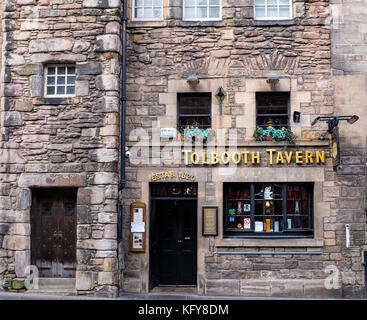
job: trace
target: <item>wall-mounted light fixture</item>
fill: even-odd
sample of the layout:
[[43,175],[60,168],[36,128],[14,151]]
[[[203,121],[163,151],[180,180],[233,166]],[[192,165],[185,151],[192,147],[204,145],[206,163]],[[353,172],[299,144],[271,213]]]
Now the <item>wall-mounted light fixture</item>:
[[332,138],[332,156],[334,171],[338,171],[340,164],[340,150],[339,133],[339,129],[338,125],[340,120],[345,120],[352,125],[354,123],[360,118],[356,115],[349,116],[321,116],[317,117],[312,121],[311,126],[315,125],[318,121],[322,121],[327,122],[328,126],[328,130],[324,134],[320,135],[319,140],[325,140],[326,133],[330,133]]
[[193,75],[189,76],[188,75],[187,82],[191,85],[195,85],[199,84],[200,81],[198,77]]
[[276,85],[279,81],[279,76],[275,74],[271,74],[267,76],[267,78],[266,82],[271,85],[272,89],[274,89]]
[[222,104],[226,96],[226,93],[222,87],[220,86],[217,90],[215,94],[215,96],[217,99],[219,103],[219,115],[222,115]]
[[299,123],[300,121],[300,119],[301,113],[297,111],[294,111],[293,115],[293,119],[294,123]]

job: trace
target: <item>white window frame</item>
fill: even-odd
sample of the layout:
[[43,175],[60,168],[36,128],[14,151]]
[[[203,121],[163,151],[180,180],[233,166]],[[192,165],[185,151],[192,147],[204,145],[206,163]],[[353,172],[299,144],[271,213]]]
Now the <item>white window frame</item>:
[[[253,10],[254,20],[288,20],[293,19],[293,0],[288,0],[289,2],[289,4],[287,5],[283,5],[279,4],[279,0],[277,0],[277,4],[275,5],[270,4],[270,5],[267,4],[268,0],[264,0],[266,4],[262,5],[257,5],[256,7],[255,0],[253,0]],[[281,7],[285,7],[288,6],[290,7],[290,17],[279,17],[279,8]],[[265,13],[266,17],[258,18],[255,14],[255,8],[260,6],[261,7],[265,7]],[[268,6],[276,6],[277,8],[277,17],[268,17],[267,14]]]
[[[46,65],[44,68],[44,96],[47,97],[56,98],[75,97],[76,95],[76,66],[72,64],[49,64],[51,65]],[[56,91],[57,85],[57,75],[58,77],[57,68],[59,68],[60,67],[66,67],[65,80],[65,86],[64,84],[65,90],[65,94],[57,94],[57,89]],[[74,73],[75,81],[73,85],[74,87],[74,94],[68,94],[66,93],[67,81],[67,74],[68,76],[67,69],[69,67],[74,67],[75,69],[75,75]],[[51,68],[49,67],[54,67],[56,68],[55,73],[55,85],[52,85],[55,89],[55,94],[51,95],[52,94],[47,94],[47,87],[51,85],[48,84],[48,68]]]
[[[164,0],[161,0],[161,17],[157,18],[152,17],[146,18],[139,18],[135,17],[135,4],[136,0],[131,0],[132,2],[132,20],[135,21],[162,21],[163,19],[163,12],[164,8],[163,4]],[[144,6],[141,8],[145,8]],[[152,8],[154,7],[153,5]]]
[[[221,21],[222,19],[222,0],[219,0],[219,17],[217,18],[210,18],[212,17],[204,18],[186,18],[185,13],[186,4],[186,0],[183,0],[183,9],[182,7],[183,15],[183,21]],[[198,5],[196,3],[195,6],[195,12],[197,12]],[[210,6],[208,4],[207,9],[208,11]]]

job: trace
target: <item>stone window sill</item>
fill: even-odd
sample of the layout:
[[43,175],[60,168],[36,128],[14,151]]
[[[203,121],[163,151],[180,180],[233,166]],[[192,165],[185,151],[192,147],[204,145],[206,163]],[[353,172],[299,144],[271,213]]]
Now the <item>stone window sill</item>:
[[257,20],[253,19],[251,24],[254,26],[288,26],[297,24],[297,20],[296,19],[282,20]]
[[134,20],[132,21],[128,21],[128,28],[148,27],[166,27],[168,26],[168,22],[166,21],[150,21]]
[[33,104],[36,105],[44,105],[42,104],[49,105],[63,105],[74,104],[80,102],[81,99],[77,97],[71,97],[55,98],[37,97],[38,98],[33,98]]
[[218,21],[218,20],[216,21],[179,21],[178,25],[181,27],[221,27],[225,26],[225,21],[223,20]]
[[309,239],[305,238],[299,239],[252,239],[246,238],[248,239],[231,239],[215,240],[215,247],[221,248],[230,247],[259,247],[263,248],[268,247],[301,247],[318,248],[323,247],[324,243],[323,239]]

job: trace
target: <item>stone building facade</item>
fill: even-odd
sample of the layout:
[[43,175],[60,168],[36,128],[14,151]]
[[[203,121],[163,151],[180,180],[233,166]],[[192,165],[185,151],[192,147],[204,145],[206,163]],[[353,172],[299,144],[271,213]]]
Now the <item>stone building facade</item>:
[[[292,20],[262,21],[254,18],[253,1],[230,1],[222,0],[222,18],[218,21],[183,21],[182,1],[163,1],[163,18],[158,21],[144,21],[134,18],[133,2],[128,4],[128,81],[127,138],[132,154],[127,170],[128,180],[123,196],[125,206],[124,217],[124,237],[120,247],[123,277],[120,284],[123,291],[148,292],[162,285],[176,283],[169,276],[173,268],[179,278],[180,269],[167,259],[160,265],[153,256],[157,254],[156,243],[163,240],[154,234],[166,231],[156,226],[159,214],[168,208],[160,207],[163,198],[154,196],[157,184],[166,192],[170,186],[183,181],[181,171],[193,179],[197,188],[196,206],[197,258],[194,284],[198,294],[217,295],[325,297],[362,297],[365,293],[363,254],[366,241],[366,168],[366,130],[364,124],[366,112],[363,96],[366,92],[365,75],[361,74],[366,50],[363,32],[365,25],[361,19],[360,1],[348,5],[350,12],[360,12],[359,24],[351,24],[337,13],[328,1],[292,1],[293,16]],[[258,184],[265,183],[293,183],[301,185],[313,184],[313,232],[311,237],[255,237],[244,233],[230,235],[226,226],[228,215],[228,189],[233,182]],[[282,142],[258,142],[253,139],[256,122],[257,93],[288,92],[290,97],[289,110],[291,130],[297,135],[297,148],[288,150],[307,152],[325,151],[326,163],[304,163],[270,164],[270,149],[284,150]],[[192,149],[159,137],[159,128],[178,128],[180,119],[180,98],[182,94],[208,93],[211,98],[211,127],[216,133],[217,140],[211,145]],[[361,119],[353,125],[340,123],[342,163],[337,173],[333,168],[330,135],[324,141],[318,140],[327,128],[325,122],[310,123],[318,116],[347,115],[356,113]],[[130,222],[130,202],[141,201],[147,205],[147,245],[144,253],[129,252]],[[203,211],[204,207],[216,207],[218,211],[218,234],[214,236],[203,236]],[[229,167],[223,164],[231,154],[238,152],[260,153],[261,161]],[[277,74],[281,80],[274,88],[267,83],[268,74]],[[172,250],[184,255],[185,247],[166,248],[164,244],[160,257],[165,257],[165,250]],[[219,159],[227,151],[219,164],[211,165],[210,154],[217,151]],[[325,283],[331,275],[338,277],[338,285],[328,288]],[[221,105],[216,95],[221,86],[227,95]],[[350,246],[346,248],[346,223],[351,227]],[[197,76],[200,82],[191,86],[187,80],[189,76]],[[178,158],[173,154],[176,149],[185,152]],[[300,112],[300,121],[295,123],[294,112]],[[354,42],[346,49],[350,33]],[[338,4],[340,14],[345,4]],[[337,18],[343,23],[336,28]],[[356,35],[353,28],[362,30]],[[236,127],[235,137],[230,133]],[[149,153],[152,159],[144,161]],[[175,207],[178,215],[180,204]]]
[[[10,288],[16,279],[24,280],[28,274],[27,265],[37,265],[41,277],[74,279],[73,288],[79,294],[115,296],[120,292],[150,292],[166,285],[190,285],[198,295],[220,295],[314,297],[365,297],[365,286],[363,254],[366,249],[366,106],[366,69],[365,64],[366,40],[362,0],[347,5],[325,1],[291,1],[292,18],[273,20],[254,19],[254,1],[221,0],[219,19],[198,21],[183,19],[183,1],[166,0],[150,5],[162,13],[161,19],[138,19],[138,2],[127,0],[127,84],[126,141],[130,156],[126,158],[126,187],[119,192],[120,160],[122,39],[121,22],[122,4],[120,0],[2,0],[2,38],[0,176],[0,285]],[[161,137],[161,128],[177,129],[182,118],[181,107],[188,97],[195,106],[198,96],[209,102],[209,126],[215,134],[213,141],[194,146],[180,141]],[[297,136],[296,147],[273,141],[255,141],[253,135],[258,123],[260,101],[277,95],[286,100],[288,126]],[[299,206],[307,202],[308,227],[301,231],[292,221],[277,233],[273,222],[270,230],[264,215],[261,233],[255,233],[256,203],[263,200],[264,210],[282,201],[282,221],[288,223],[291,199],[293,190],[304,190]],[[316,116],[355,114],[361,118],[353,125],[340,122],[341,166],[337,172],[333,169],[331,141],[324,122],[312,123]],[[237,188],[252,195],[241,196],[241,226],[230,227],[232,204],[231,191]],[[134,204],[146,208],[143,232],[131,233]],[[207,212],[216,214],[216,234],[204,235]],[[140,250],[134,250],[134,236],[143,234],[145,242]],[[118,229],[119,221],[117,205],[120,200],[123,205],[122,230]],[[280,80],[273,86],[266,81],[274,73]],[[346,247],[346,224],[350,224],[350,245]],[[200,83],[188,84],[187,77],[197,77]],[[226,93],[222,102],[217,98],[221,88]],[[244,227],[244,216],[250,220],[250,230]],[[281,188],[282,197],[276,198],[276,188]],[[261,200],[254,194],[261,188]],[[122,231],[122,241],[118,240],[118,232]]]
[[[1,141],[0,254],[0,279],[4,287],[11,287],[13,279],[24,279],[27,266],[34,264],[39,267],[40,277],[71,277],[73,289],[80,294],[95,294],[115,296],[118,290],[117,229],[116,203],[118,198],[119,114],[120,98],[120,61],[121,41],[120,20],[121,12],[120,1],[60,0],[5,0],[2,7],[3,29],[3,56],[1,114]],[[41,211],[41,217],[37,217],[32,209]],[[52,216],[56,220],[46,220]],[[34,255],[38,249],[39,256]]]

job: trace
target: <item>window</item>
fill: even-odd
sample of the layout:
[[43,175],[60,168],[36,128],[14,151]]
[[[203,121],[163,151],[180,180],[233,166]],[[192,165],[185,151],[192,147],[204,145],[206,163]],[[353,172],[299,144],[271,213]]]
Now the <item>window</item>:
[[133,0],[133,19],[138,20],[162,20],[163,18],[163,1],[161,0]]
[[75,66],[70,66],[60,65],[58,66],[47,66],[45,69],[45,96],[50,97],[56,97],[75,96]]
[[292,8],[291,4],[292,4],[291,0],[254,0],[254,15],[255,19],[264,20],[273,20],[292,19]]
[[267,128],[269,124],[274,128],[278,129],[284,127],[289,128],[289,106],[290,96],[289,92],[279,92],[275,93],[261,92],[257,92],[256,95],[256,125],[263,128]]
[[211,127],[211,93],[178,93],[178,129],[185,129],[189,126],[197,127],[200,129],[206,129]]
[[184,0],[183,20],[221,20],[221,0]]
[[313,230],[313,199],[313,184],[309,183],[296,184],[292,183],[283,184],[281,183],[224,183],[224,234],[227,236],[256,236],[260,237],[271,236],[283,237],[306,236],[312,236]]

